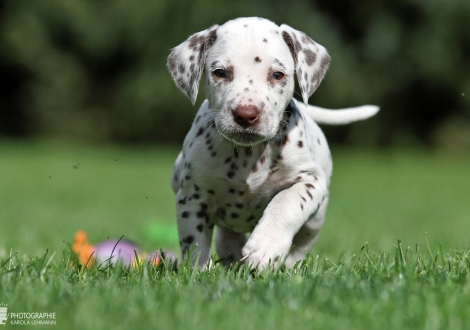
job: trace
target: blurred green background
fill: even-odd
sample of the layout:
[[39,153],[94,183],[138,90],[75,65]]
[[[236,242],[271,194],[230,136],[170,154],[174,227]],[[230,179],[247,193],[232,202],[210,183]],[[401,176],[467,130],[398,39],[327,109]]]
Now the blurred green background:
[[335,174],[328,220],[318,248],[333,254],[356,248],[366,240],[385,248],[400,238],[423,241],[425,231],[435,241],[465,246],[470,228],[468,207],[470,180],[468,169],[470,142],[470,0],[439,1],[419,0],[258,1],[74,0],[4,1],[0,6],[0,248],[31,253],[50,247],[56,251],[72,239],[75,230],[85,228],[93,242],[125,234],[138,241],[148,250],[164,246],[175,248],[174,230],[168,228],[174,221],[174,204],[169,184],[172,163],[204,95],[201,89],[195,108],[175,86],[166,68],[166,60],[171,48],[184,41],[190,34],[240,16],[261,16],[280,24],[285,23],[304,32],[329,50],[333,61],[324,81],[310,100],[312,104],[334,108],[371,104],[381,105],[381,112],[371,120],[343,127],[324,127],[335,157]]
[[[309,102],[326,107],[343,107],[364,104],[378,104],[383,108],[380,116],[367,122],[340,129],[327,129],[330,141],[378,146],[389,145],[404,139],[444,147],[468,147],[470,143],[470,23],[470,2],[466,0],[439,1],[419,0],[387,1],[383,0],[295,1],[232,1],[198,0],[194,1],[142,0],[125,1],[119,0],[68,0],[17,1],[5,0],[0,3],[0,134],[17,136],[58,135],[101,141],[166,141],[181,142],[191,122],[195,110],[174,85],[164,63],[170,50],[195,32],[240,16],[261,16],[272,20],[278,24],[285,23],[303,31],[328,49],[333,60],[326,78]],[[197,105],[204,97],[201,91]]]

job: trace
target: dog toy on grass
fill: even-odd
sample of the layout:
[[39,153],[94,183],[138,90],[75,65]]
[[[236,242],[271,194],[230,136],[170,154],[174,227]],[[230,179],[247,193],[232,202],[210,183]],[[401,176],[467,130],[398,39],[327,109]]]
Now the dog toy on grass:
[[86,231],[79,230],[74,237],[74,242],[72,246],[72,250],[77,256],[80,263],[88,268],[89,268],[94,264],[99,265],[108,262],[115,264],[120,262],[125,266],[129,266],[134,267],[142,264],[142,262],[147,262],[156,266],[160,264],[163,258],[170,261],[176,261],[176,256],[170,252],[155,251],[147,254],[141,252],[137,245],[130,241],[122,239],[109,239],[98,244],[93,245],[88,242]]

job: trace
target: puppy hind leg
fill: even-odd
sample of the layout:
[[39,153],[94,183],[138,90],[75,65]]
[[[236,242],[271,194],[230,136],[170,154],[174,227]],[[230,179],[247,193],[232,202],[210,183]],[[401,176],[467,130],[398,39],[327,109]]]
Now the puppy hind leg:
[[245,244],[247,240],[245,233],[238,233],[226,228],[217,227],[216,234],[216,250],[222,264],[226,266],[230,266],[234,264],[242,258],[241,249]]

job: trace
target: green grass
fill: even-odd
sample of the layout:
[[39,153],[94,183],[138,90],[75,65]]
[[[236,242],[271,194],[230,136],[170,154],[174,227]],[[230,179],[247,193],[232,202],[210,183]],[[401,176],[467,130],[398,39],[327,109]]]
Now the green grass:
[[173,161],[179,150],[175,147],[96,146],[61,142],[22,142],[2,141],[0,145],[0,303],[8,304],[9,312],[56,312],[57,325],[33,328],[60,329],[306,329],[323,327],[329,329],[462,329],[470,328],[470,302],[468,234],[470,230],[469,205],[470,176],[468,170],[470,155],[429,154],[423,151],[380,152],[340,149],[333,150],[335,165],[328,216],[320,238],[307,261],[290,270],[266,271],[260,274],[250,272],[244,267],[228,270],[216,266],[209,270],[192,270],[184,264],[177,269],[165,266],[130,269],[103,266],[89,270],[69,266],[75,262],[67,249],[77,229],[87,230],[91,243],[122,235],[137,242],[147,251],[163,248],[177,251],[173,228],[174,203],[169,181]]
[[71,242],[74,233],[79,229],[87,230],[91,242],[97,242],[108,237],[119,237],[124,234],[128,238],[138,241],[146,250],[155,249],[158,242],[152,241],[148,234],[154,223],[174,224],[174,198],[169,184],[173,162],[178,152],[176,147],[120,147],[104,146],[92,147],[79,144],[51,142],[15,143],[0,143],[0,191],[2,230],[0,234],[0,248],[16,251],[22,254],[35,255],[49,247],[51,251],[61,251],[66,247],[63,242]]

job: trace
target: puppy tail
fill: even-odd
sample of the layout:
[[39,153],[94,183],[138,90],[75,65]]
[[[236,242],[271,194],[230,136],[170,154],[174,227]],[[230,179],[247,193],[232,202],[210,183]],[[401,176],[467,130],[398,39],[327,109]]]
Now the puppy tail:
[[343,125],[358,121],[367,119],[375,115],[380,109],[378,106],[372,105],[365,105],[357,107],[333,110],[310,105],[305,106],[302,102],[296,102],[297,106],[303,109],[315,122],[319,124],[336,125]]

